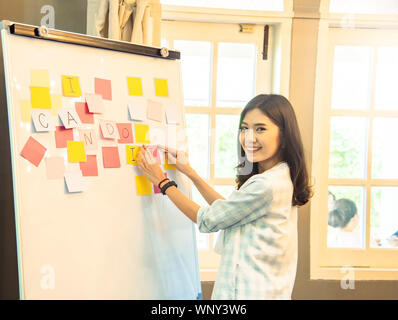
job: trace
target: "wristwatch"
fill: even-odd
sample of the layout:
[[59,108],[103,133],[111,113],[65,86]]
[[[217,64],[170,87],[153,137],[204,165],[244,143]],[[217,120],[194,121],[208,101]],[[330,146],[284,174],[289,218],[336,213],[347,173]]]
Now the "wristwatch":
[[175,181],[170,181],[168,182],[161,187],[161,191],[163,195],[166,195],[166,193],[165,193],[168,188],[172,186],[178,187]]

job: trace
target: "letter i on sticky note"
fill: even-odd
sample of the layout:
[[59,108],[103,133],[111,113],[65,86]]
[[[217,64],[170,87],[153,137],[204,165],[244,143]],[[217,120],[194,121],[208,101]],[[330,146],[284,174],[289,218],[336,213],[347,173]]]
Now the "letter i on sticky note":
[[149,179],[142,175],[138,175],[137,177],[136,175],[136,181],[137,195],[151,195],[152,193],[152,187],[151,183]]
[[127,164],[138,165],[137,161],[138,159],[138,155],[140,152],[140,147],[138,146],[126,146],[126,162]]
[[69,97],[80,97],[81,95],[81,91],[78,77],[70,76],[62,76],[62,83],[63,95]]

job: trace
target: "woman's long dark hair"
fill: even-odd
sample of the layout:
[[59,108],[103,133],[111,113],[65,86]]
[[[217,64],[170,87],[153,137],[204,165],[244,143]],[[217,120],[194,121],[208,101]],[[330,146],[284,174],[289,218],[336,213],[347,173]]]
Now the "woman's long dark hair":
[[[246,114],[253,109],[258,109],[272,121],[277,125],[280,131],[280,140],[278,149],[276,155],[289,166],[291,179],[294,187],[292,201],[292,206],[301,206],[308,202],[312,195],[311,187],[309,184],[309,179],[304,156],[302,140],[294,111],[289,101],[284,96],[273,94],[260,94],[251,100],[242,111],[239,124],[239,130]],[[250,163],[247,159],[238,137],[238,152],[239,164],[237,167],[237,175],[236,180],[238,189],[252,176],[259,173],[258,163]],[[246,169],[252,165],[251,171]]]

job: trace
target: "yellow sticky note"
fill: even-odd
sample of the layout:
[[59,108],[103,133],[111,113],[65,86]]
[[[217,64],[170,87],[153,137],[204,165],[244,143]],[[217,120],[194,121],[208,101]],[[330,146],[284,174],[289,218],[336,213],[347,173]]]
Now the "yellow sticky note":
[[52,108],[51,110],[54,115],[58,115],[58,109],[61,108],[62,108],[62,96],[59,94],[52,94],[51,97],[51,102]]
[[134,129],[135,127],[135,141],[138,143],[150,143],[149,138],[149,129],[148,125],[140,124],[135,124]]
[[174,164],[170,164],[168,161],[168,158],[166,154],[164,154],[164,169],[167,170],[176,170],[176,168]]
[[126,146],[126,160],[127,164],[137,165],[138,155],[140,152],[140,147],[136,146]]
[[147,176],[139,175],[135,177],[137,178],[136,179],[137,195],[151,195],[152,193],[152,185],[148,178],[145,177]]
[[31,86],[30,88],[31,94],[31,104],[32,108],[47,109],[51,109],[51,105],[50,88],[48,87],[35,87]]
[[81,91],[78,77],[70,76],[62,76],[62,83],[63,95],[69,97],[80,97],[81,95]]
[[159,79],[155,78],[155,92],[156,96],[167,97],[168,97],[168,87],[167,80],[165,79]]
[[28,100],[21,100],[20,103],[20,108],[22,117],[22,121],[25,122],[30,122],[31,120],[31,102]]
[[141,96],[143,95],[141,78],[129,77],[127,79],[128,85],[128,89],[129,95],[137,96]]
[[87,162],[86,155],[84,146],[84,142],[76,141],[67,141],[67,145],[68,161],[71,162]]
[[30,71],[31,77],[31,85],[33,86],[44,87],[48,87],[50,86],[49,75],[48,70],[32,70]]

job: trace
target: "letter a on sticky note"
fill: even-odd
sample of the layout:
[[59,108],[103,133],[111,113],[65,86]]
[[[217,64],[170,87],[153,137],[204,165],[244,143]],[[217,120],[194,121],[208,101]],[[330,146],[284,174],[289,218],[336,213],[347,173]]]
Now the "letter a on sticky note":
[[48,87],[32,87],[34,86],[30,87],[31,97],[31,102],[32,108],[47,109],[51,109],[51,103],[50,88]]
[[149,138],[149,129],[148,125],[139,124],[135,124],[135,138],[136,143],[150,143]]
[[80,97],[81,95],[81,91],[78,77],[70,76],[62,76],[62,83],[63,95],[69,97]]
[[152,186],[150,181],[149,180],[149,179],[142,175],[139,175],[135,177],[137,178],[136,179],[137,195],[151,195],[152,193]]
[[84,145],[84,143],[79,141],[67,141],[67,148],[68,158],[69,162],[83,162],[87,161],[86,156]]
[[155,78],[155,92],[156,96],[164,97],[168,97],[168,84],[166,79],[159,79]]
[[141,96],[143,95],[141,78],[132,77],[128,77],[127,79],[128,85],[128,89],[129,95],[136,96]]

